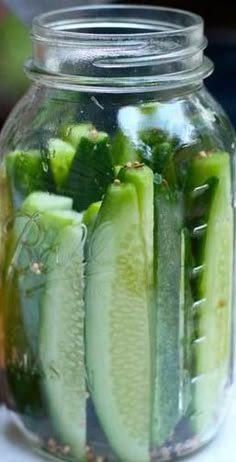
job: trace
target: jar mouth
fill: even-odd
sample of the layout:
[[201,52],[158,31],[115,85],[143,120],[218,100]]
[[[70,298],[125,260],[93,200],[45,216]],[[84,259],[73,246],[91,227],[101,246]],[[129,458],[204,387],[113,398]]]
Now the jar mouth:
[[168,33],[169,36],[178,33],[186,32],[191,33],[203,26],[203,19],[197,14],[184,10],[172,8],[136,5],[121,5],[116,5],[84,6],[72,8],[67,8],[54,11],[37,16],[33,21],[33,31],[37,34],[43,35],[48,33],[61,40],[66,40],[70,39],[77,40],[81,39],[94,40],[134,39],[134,33],[136,38],[142,38],[148,34],[149,38],[163,37]]
[[38,16],[34,19],[32,28],[33,50],[33,59],[26,64],[26,71],[33,80],[41,80],[47,85],[53,85],[66,88],[71,87],[83,90],[92,90],[94,86],[98,91],[111,91],[115,92],[126,91],[149,91],[151,86],[160,89],[165,87],[187,85],[203,79],[212,72],[212,64],[204,58],[203,53],[207,43],[203,33],[203,19],[196,14],[184,10],[162,7],[128,5],[101,5],[97,6],[85,6],[55,11]]

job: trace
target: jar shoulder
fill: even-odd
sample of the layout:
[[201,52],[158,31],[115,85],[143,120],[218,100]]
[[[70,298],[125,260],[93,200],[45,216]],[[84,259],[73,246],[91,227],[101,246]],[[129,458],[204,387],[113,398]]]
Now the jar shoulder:
[[105,94],[87,93],[54,89],[33,85],[12,111],[0,135],[0,151],[2,155],[8,150],[44,148],[51,138],[60,138],[63,130],[72,125],[90,124],[97,129],[106,132],[112,140],[118,132],[129,138],[131,142],[135,144],[145,130],[158,130],[169,138],[177,140],[178,146],[197,145],[201,150],[223,149],[230,153],[234,153],[235,132],[224,110],[204,86],[195,91],[181,92],[172,91],[165,94],[153,92],[138,94]]

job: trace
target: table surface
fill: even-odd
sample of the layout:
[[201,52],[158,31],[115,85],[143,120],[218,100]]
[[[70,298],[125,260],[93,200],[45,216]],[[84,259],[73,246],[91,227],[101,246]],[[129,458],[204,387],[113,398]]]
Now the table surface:
[[[0,407],[0,460],[6,462],[42,462],[44,459],[33,453],[29,447],[28,443],[14,421],[14,417],[4,407]],[[232,405],[225,423],[218,437],[208,446],[191,457],[185,458],[185,462],[235,462],[236,458],[236,434],[235,430],[236,426],[236,386],[233,393]]]

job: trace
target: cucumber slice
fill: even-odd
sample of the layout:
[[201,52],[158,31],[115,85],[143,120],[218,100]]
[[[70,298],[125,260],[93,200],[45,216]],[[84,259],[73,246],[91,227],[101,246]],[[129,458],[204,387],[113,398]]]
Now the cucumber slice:
[[75,154],[75,150],[71,144],[60,139],[54,138],[56,139],[50,139],[48,143],[48,148],[51,168],[55,183],[59,190],[64,182],[67,176]]
[[90,244],[87,271],[86,304],[86,330],[87,364],[90,389],[97,413],[111,446],[119,459],[129,462],[141,462],[149,460],[149,433],[151,398],[149,320],[149,314],[145,251],[142,235],[142,227],[136,190],[133,184],[123,184],[117,182],[108,188],[101,207]]
[[[0,173],[0,181],[1,201],[0,212],[1,232],[0,269],[1,273],[0,278],[0,349],[1,353],[0,362],[0,367],[4,367],[7,379],[6,402],[10,402],[10,406],[13,406],[21,414],[27,426],[29,422],[28,416],[36,415],[40,423],[42,404],[40,398],[38,384],[38,372],[27,367],[30,364],[35,364],[29,351],[27,345],[27,340],[22,319],[18,287],[18,281],[16,271],[9,271],[13,248],[12,230],[13,222],[12,206],[10,198],[9,183],[7,179],[5,169],[1,166]],[[6,226],[8,232],[6,233]]]
[[155,220],[154,243],[154,263],[156,294],[156,321],[155,325],[156,349],[156,365],[152,434],[152,445],[161,446],[173,432],[180,416],[180,401],[179,401],[181,386],[181,312],[182,308],[181,299],[181,269],[182,251],[181,232],[183,217],[181,198],[172,193],[166,182],[159,182],[158,176],[156,179],[154,200]]
[[71,225],[60,231],[57,241],[57,260],[52,253],[49,259],[50,270],[47,277],[41,302],[39,340],[39,358],[43,374],[43,389],[52,425],[61,444],[68,446],[70,450],[69,455],[79,460],[83,459],[85,454],[86,419],[85,390],[84,349],[84,304],[83,300],[84,282],[83,245],[83,228],[78,225]]
[[21,210],[25,213],[32,214],[36,212],[41,212],[47,210],[72,210],[72,199],[65,196],[61,196],[48,193],[44,192],[34,192],[27,197],[22,205]]
[[121,165],[126,163],[135,161],[139,159],[139,156],[137,151],[137,147],[133,141],[125,134],[120,130],[115,134],[115,135],[112,141],[112,154],[113,164],[117,165]]
[[119,178],[126,183],[131,183],[135,186],[137,195],[141,224],[141,232],[144,245],[146,261],[147,286],[149,294],[149,306],[150,324],[152,327],[153,319],[153,313],[154,309],[153,304],[153,288],[154,284],[153,265],[153,243],[154,221],[154,209],[153,200],[154,192],[153,173],[150,168],[136,161],[130,167],[128,163],[119,173]]
[[6,169],[10,184],[14,206],[17,208],[21,204],[23,199],[29,194],[34,191],[54,191],[54,185],[48,167],[48,163],[40,151],[34,150],[25,151],[21,150],[16,150],[6,154],[5,160],[6,164]]
[[72,198],[74,207],[78,212],[83,211],[89,207],[93,203],[101,200],[107,188],[108,184],[110,184],[114,175],[111,160],[109,138],[107,134],[103,132],[99,132],[95,129],[89,131],[88,135],[81,137],[78,147],[67,178],[62,189],[65,195]]
[[146,116],[147,115],[152,115],[156,113],[160,104],[159,102],[148,102],[146,103],[142,103],[139,107],[139,109],[142,115]]
[[[23,319],[26,333],[31,349],[35,354],[37,353],[39,316],[39,305],[44,290],[44,286],[48,270],[48,259],[51,253],[56,252],[57,240],[57,234],[61,227],[72,224],[76,219],[81,221],[81,216],[70,210],[63,210],[63,207],[71,207],[71,201],[70,199],[39,192],[40,193],[33,193],[25,200],[19,213],[15,220],[11,245],[8,258],[8,281],[17,279],[18,283],[18,287]],[[11,302],[11,292],[14,294],[9,281],[7,299]]]
[[[18,248],[11,263],[9,274],[12,285],[8,285],[8,301],[15,300],[16,294],[21,307],[24,332],[27,338],[27,345],[34,358],[39,358],[41,369],[41,387],[53,429],[61,443],[70,447],[70,455],[79,459],[83,459],[85,452],[85,383],[84,360],[84,315],[83,292],[84,285],[83,268],[83,243],[84,229],[81,223],[81,215],[70,210],[60,210],[65,198],[33,192],[32,197],[28,197],[22,207],[22,215],[16,221],[14,232]],[[15,397],[19,407],[26,407],[27,399],[20,386],[19,392],[15,390]],[[29,225],[30,217],[34,217],[33,223]],[[29,395],[29,408],[33,406]],[[33,384],[33,377],[28,386]],[[18,294],[16,290],[16,283],[18,287]]]
[[73,124],[66,126],[62,127],[59,132],[59,136],[65,141],[69,143],[76,149],[78,146],[82,138],[85,137],[89,136],[90,132],[94,130],[94,126],[90,123],[83,123],[81,124]]
[[233,252],[233,212],[231,200],[231,188],[230,159],[228,153],[221,151],[202,153],[194,158],[188,176],[187,190],[190,198],[205,188],[210,188],[213,179],[213,191],[207,214],[205,210],[200,207],[195,214],[197,218],[192,220],[192,246],[196,267],[201,268],[194,282],[194,302],[195,338],[193,342],[194,375],[193,380],[193,411],[192,422],[194,431],[204,433],[209,426],[214,425],[215,410],[220,404],[224,387],[228,380],[231,340],[231,324]]
[[86,227],[87,232],[87,236],[85,250],[85,254],[86,254],[90,239],[92,235],[95,225],[98,214],[101,207],[102,201],[91,204],[89,207],[83,214],[83,218],[82,220],[84,224]]
[[95,224],[96,219],[99,211],[101,207],[102,202],[100,201],[90,205],[88,209],[83,213],[83,222],[86,226],[88,228],[92,230]]
[[118,177],[119,173],[122,168],[122,165],[115,165],[114,168],[114,173],[115,177]]
[[182,385],[181,406],[182,412],[185,416],[189,411],[191,403],[191,394],[192,364],[192,342],[194,338],[194,322],[192,312],[193,303],[194,303],[191,287],[192,271],[194,264],[191,247],[191,238],[189,230],[186,227],[182,229],[182,263],[181,267],[182,275],[182,285],[181,289],[183,306],[182,305],[183,321],[183,334],[182,341],[183,345],[182,364]]
[[154,283],[153,260],[153,244],[154,222],[154,203],[153,199],[154,195],[154,182],[153,173],[151,169],[143,164],[136,161],[132,163],[127,163],[125,167],[119,172],[119,179],[125,183],[130,183],[135,186],[137,195],[141,224],[141,233],[144,245],[145,258],[146,264],[146,279],[149,310],[149,323],[150,337],[151,359],[151,374],[152,378],[151,382],[152,392],[154,387],[155,375],[154,367],[155,363],[155,332],[153,332],[156,317],[155,316],[154,295],[153,297]]
[[153,184],[153,172],[149,167],[137,161],[131,164],[127,164],[119,173],[119,178],[122,182],[134,184],[137,193],[140,217],[141,221],[141,229],[146,255],[146,259],[148,280],[148,284],[151,289],[153,288],[153,234],[154,224],[153,211],[154,213],[153,198],[154,191]]

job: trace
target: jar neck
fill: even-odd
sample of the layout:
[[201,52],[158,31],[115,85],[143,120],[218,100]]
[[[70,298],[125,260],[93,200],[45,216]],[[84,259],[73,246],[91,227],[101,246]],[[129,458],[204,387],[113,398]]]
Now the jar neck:
[[91,91],[120,93],[127,92],[141,92],[153,90],[157,91],[180,87],[186,87],[198,84],[212,72],[212,63],[203,55],[207,42],[204,36],[203,19],[197,15],[185,11],[158,7],[113,5],[109,6],[82,7],[56,11],[35,18],[32,31],[33,45],[33,58],[26,63],[26,71],[31,78],[44,84],[55,87]]

